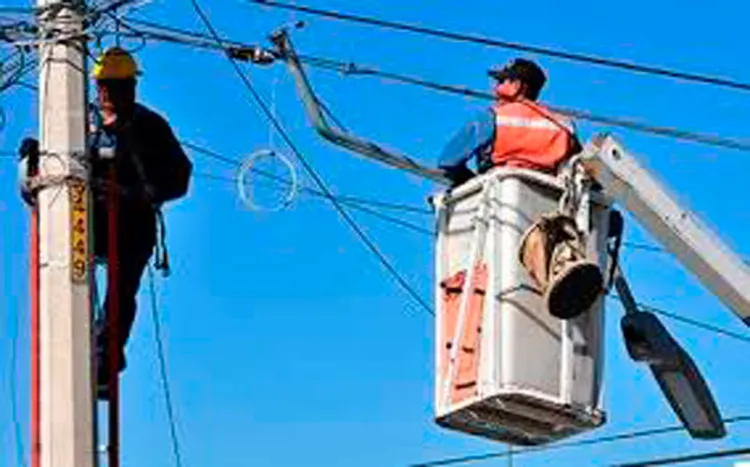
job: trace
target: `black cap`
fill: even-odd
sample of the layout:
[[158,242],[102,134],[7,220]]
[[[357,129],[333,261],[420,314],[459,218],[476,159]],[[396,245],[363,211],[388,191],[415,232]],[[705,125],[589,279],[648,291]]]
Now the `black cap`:
[[546,82],[546,76],[543,70],[533,61],[521,58],[517,58],[507,65],[502,68],[489,70],[488,74],[499,81],[503,81],[508,78],[516,79],[521,81],[538,94]]

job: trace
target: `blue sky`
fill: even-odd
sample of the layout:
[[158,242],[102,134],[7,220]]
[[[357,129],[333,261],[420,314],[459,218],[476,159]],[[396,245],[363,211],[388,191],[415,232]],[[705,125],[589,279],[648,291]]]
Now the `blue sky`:
[[[404,466],[418,461],[504,450],[503,446],[438,428],[432,421],[433,319],[414,305],[326,203],[303,195],[285,212],[258,215],[243,208],[232,183],[195,178],[188,197],[167,210],[173,276],[157,285],[185,466]],[[750,64],[743,59],[748,43],[737,32],[745,29],[744,10],[735,1],[719,0],[697,7],[673,0],[658,2],[471,2],[360,2],[309,0],[307,4],[535,44],[750,81]],[[308,19],[308,26],[293,36],[299,52],[347,60],[448,83],[487,89],[486,68],[516,56],[511,52],[297,15],[236,1],[202,2],[215,25],[226,36],[259,43],[278,25],[294,19]],[[140,87],[141,101],[167,116],[179,137],[239,159],[269,145],[269,125],[221,55],[152,41],[137,55],[145,72]],[[727,136],[746,136],[750,94],[529,55],[547,68],[550,79],[542,99],[554,104]],[[349,128],[425,161],[434,161],[456,126],[486,104],[368,78],[350,78],[312,69],[309,74],[320,96]],[[743,255],[750,256],[746,186],[747,154],[609,129]],[[18,372],[22,431],[28,447],[28,215],[16,192],[14,163],[5,157],[0,166],[0,231],[4,232],[0,265],[0,465],[16,466],[9,384],[13,323],[20,323]],[[348,154],[320,140],[307,124],[289,74],[281,67],[248,70],[266,100],[274,93],[278,115],[310,162],[337,192],[421,206],[437,186]],[[123,466],[171,465],[170,446],[145,286],[123,377]],[[590,438],[677,423],[646,369],[627,359],[619,332],[620,307],[610,303],[607,312],[606,400],[609,422]],[[668,255],[629,250],[622,255],[638,300],[742,333],[748,333],[738,320]],[[694,357],[709,382],[725,416],[750,414],[744,371],[748,344],[675,322],[664,321]],[[682,434],[518,457],[514,466],[598,465],[742,445],[750,438],[750,424],[728,426],[729,436],[720,442],[697,442]],[[433,297],[433,239],[355,212],[364,229],[423,296]],[[37,133],[36,95],[17,88],[0,96],[9,123],[0,133],[0,148],[14,151],[21,136]],[[139,16],[185,28],[203,30],[188,1],[157,0],[141,10]],[[196,172],[233,176],[225,165],[193,153]],[[652,241],[630,218],[627,233],[632,242]],[[433,221],[429,216],[412,215],[409,219],[430,229]],[[579,122],[583,138],[601,129]],[[701,465],[732,465],[729,459]]]

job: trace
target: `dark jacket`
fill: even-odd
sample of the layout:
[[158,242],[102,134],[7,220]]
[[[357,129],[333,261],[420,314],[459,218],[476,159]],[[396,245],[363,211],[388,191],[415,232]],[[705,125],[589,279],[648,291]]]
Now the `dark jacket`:
[[179,199],[187,193],[192,172],[192,165],[165,119],[153,111],[137,103],[132,118],[123,123],[119,122],[112,126],[100,126],[92,133],[90,145],[93,157],[92,170],[93,185],[96,187],[98,181],[106,180],[107,172],[111,162],[98,157],[107,148],[114,148],[118,186],[124,190],[123,203],[128,204],[136,200],[143,201],[144,185],[149,185],[153,191],[153,198],[149,201],[157,206],[169,201]]

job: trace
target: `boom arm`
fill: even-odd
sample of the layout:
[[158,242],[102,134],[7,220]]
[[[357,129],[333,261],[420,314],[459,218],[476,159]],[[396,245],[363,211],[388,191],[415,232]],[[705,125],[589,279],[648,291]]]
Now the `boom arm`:
[[298,91],[303,102],[309,119],[320,135],[327,140],[337,145],[387,164],[413,173],[442,184],[449,184],[448,180],[440,170],[428,168],[418,163],[405,155],[398,154],[383,148],[375,143],[343,132],[331,127],[324,118],[319,101],[315,95],[290,40],[286,31],[282,30],[271,37],[277,49],[276,53],[278,57],[286,61],[292,74],[295,79]]
[[588,143],[582,155],[582,162],[588,173],[603,186],[605,194],[619,202],[640,220],[650,232],[668,250],[712,292],[716,295],[740,317],[746,325],[750,326],[750,267],[691,212],[682,208],[671,194],[616,141],[611,136],[600,136]]

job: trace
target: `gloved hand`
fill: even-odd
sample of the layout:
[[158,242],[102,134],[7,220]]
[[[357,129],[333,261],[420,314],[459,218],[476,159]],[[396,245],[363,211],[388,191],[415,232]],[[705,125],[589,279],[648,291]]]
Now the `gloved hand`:
[[38,161],[40,153],[39,148],[39,143],[37,139],[28,137],[23,139],[19,148],[19,159],[27,158],[33,161]]
[[27,205],[32,206],[35,204],[35,195],[29,187],[28,182],[30,178],[38,174],[39,161],[40,153],[38,140],[31,138],[24,138],[21,143],[18,150],[19,158],[20,162],[19,167],[19,178],[21,191],[21,195]]
[[454,188],[464,183],[473,178],[476,174],[471,170],[464,165],[457,167],[442,167],[445,175],[451,182],[451,187],[449,188]]

